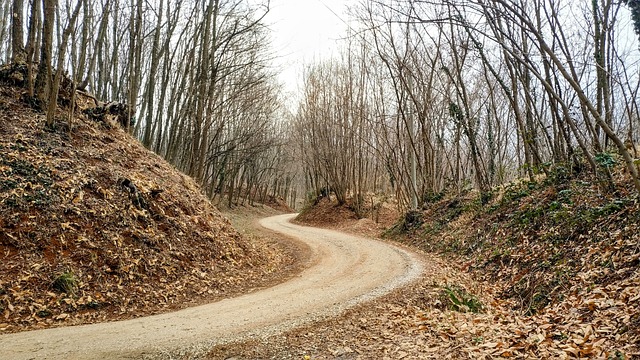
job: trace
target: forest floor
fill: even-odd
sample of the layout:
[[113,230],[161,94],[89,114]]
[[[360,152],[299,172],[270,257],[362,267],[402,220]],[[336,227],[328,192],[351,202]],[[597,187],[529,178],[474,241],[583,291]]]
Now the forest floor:
[[201,358],[209,352],[211,346],[245,338],[263,338],[324,319],[339,316],[344,309],[404,286],[421,275],[423,268],[421,259],[416,254],[392,245],[335,231],[295,225],[288,222],[296,214],[285,214],[260,220],[261,226],[292,238],[306,249],[305,269],[294,277],[271,287],[253,290],[240,296],[199,306],[192,307],[169,313],[129,320],[80,326],[64,327],[0,335],[0,355],[17,360],[38,358],[55,359],[78,359]]
[[[572,178],[559,177],[517,182],[495,191],[491,199],[483,206],[472,191],[453,196],[442,194],[434,197],[416,217],[391,225],[358,218],[348,204],[339,206],[330,198],[321,199],[298,217],[301,222],[358,233],[375,233],[424,251],[427,267],[424,277],[416,283],[374,301],[350,309],[342,316],[320,322],[276,336],[247,343],[217,347],[208,355],[212,359],[484,359],[507,358],[530,359],[640,359],[640,203],[622,169],[613,168],[616,190],[603,189],[603,184],[589,180],[589,175],[579,174]],[[392,207],[387,207],[391,219]]]
[[73,120],[69,121],[69,96],[62,90],[55,128],[46,128],[44,114],[31,108],[25,89],[18,86],[25,78],[24,67],[6,66],[0,69],[0,334],[47,328],[127,319],[173,311],[230,297],[282,281],[298,271],[298,251],[285,242],[270,237],[242,236],[220,212],[207,200],[193,180],[178,171],[127,134],[112,116],[97,107],[93,100],[79,93]]
[[[370,214],[373,219],[359,219],[348,205],[339,206],[324,197],[299,217],[298,222],[371,236],[384,235],[386,242],[400,242],[423,253],[425,276],[378,299],[349,307],[341,316],[321,319],[278,334],[216,346],[192,356],[216,359],[367,359],[598,358],[619,360],[640,358],[640,203],[620,167],[613,166],[614,190],[578,172],[557,168],[546,178],[535,181],[520,181],[496,190],[485,204],[472,192],[433,195],[418,216],[395,223],[400,216],[392,204],[383,204]],[[274,213],[266,207],[237,208],[225,211],[234,226],[205,199],[195,183],[129,137],[109,116],[98,115],[89,98],[80,98],[81,105],[70,123],[63,90],[57,128],[44,127],[44,116],[30,107],[24,91],[14,86],[25,78],[6,68],[0,69],[0,326],[0,342],[23,331],[122,320],[170,312],[249,293],[293,278],[310,265],[306,247],[260,228],[254,219]]]

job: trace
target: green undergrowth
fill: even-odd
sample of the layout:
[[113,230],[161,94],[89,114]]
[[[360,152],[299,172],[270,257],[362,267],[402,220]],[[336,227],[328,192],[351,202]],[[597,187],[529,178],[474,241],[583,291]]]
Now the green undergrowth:
[[[622,168],[608,163],[614,178],[615,188],[604,186],[602,182],[589,174],[572,172],[561,166],[550,168],[547,176],[542,176],[535,181],[518,181],[493,190],[480,201],[480,196],[471,192],[431,196],[421,213],[408,215],[387,231],[385,235],[412,244],[428,251],[444,254],[457,263],[463,261],[470,264],[467,269],[477,277],[495,284],[501,298],[511,300],[517,310],[526,315],[535,315],[552,304],[564,301],[571,294],[586,292],[595,287],[611,284],[634,275],[639,264],[638,258],[640,239],[640,202]],[[454,290],[450,289],[444,293],[459,299]]]
[[441,303],[446,304],[446,307],[450,310],[464,312],[480,313],[484,311],[484,306],[478,298],[472,294],[468,293],[465,289],[459,286],[451,285],[443,286],[441,293],[440,292]]
[[52,284],[52,288],[60,292],[72,295],[76,292],[79,282],[77,278],[74,273],[70,271],[66,271],[55,278]]

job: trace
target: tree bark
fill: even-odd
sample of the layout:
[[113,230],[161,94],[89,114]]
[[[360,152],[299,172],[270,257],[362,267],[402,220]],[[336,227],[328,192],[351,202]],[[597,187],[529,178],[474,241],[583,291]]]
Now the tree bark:
[[53,37],[53,30],[55,19],[57,0],[43,0],[44,14],[42,35],[43,33],[43,43],[41,49],[40,61],[38,69],[38,72],[35,83],[35,94],[40,103],[41,109],[45,110],[47,107],[52,79],[52,70],[51,65],[52,59]]
[[24,0],[13,0],[12,7],[12,17],[11,30],[12,39],[11,43],[12,49],[12,60],[14,63],[23,62],[26,60],[26,53],[24,45],[23,36],[24,29],[23,25],[24,7]]
[[[62,71],[65,59],[68,40],[75,27],[75,23],[79,13],[80,8],[84,2],[78,1],[69,21],[69,23],[63,32],[62,39],[58,53],[57,67],[54,79],[51,87],[51,91],[48,102],[48,106],[46,118],[46,125],[51,128],[55,125],[55,112],[57,108],[57,99],[63,71]],[[73,108],[76,104],[72,103],[69,105]],[[75,86],[70,90],[75,93]]]

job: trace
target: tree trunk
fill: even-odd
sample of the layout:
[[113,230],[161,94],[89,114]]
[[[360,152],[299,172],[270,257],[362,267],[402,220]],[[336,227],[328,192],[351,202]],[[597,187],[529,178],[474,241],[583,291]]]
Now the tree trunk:
[[[80,89],[85,89],[91,83],[92,75],[95,69],[96,61],[98,54],[103,51],[103,45],[105,41],[106,35],[106,31],[108,23],[110,10],[111,6],[111,0],[107,0],[103,10],[98,32],[93,49],[86,72],[86,77],[84,74],[84,66],[81,67],[82,72],[79,73],[79,76],[84,76],[83,80],[77,87]],[[85,52],[88,50],[84,49],[81,51]],[[96,89],[92,89],[92,91],[96,92]]]
[[[57,99],[61,80],[68,41],[70,34],[74,31],[75,23],[79,13],[80,8],[84,2],[78,1],[69,21],[67,28],[63,32],[61,44],[59,49],[56,73],[51,87],[51,91],[49,99],[46,120],[47,127],[53,127],[55,123],[55,112],[57,108]],[[75,87],[72,87],[71,91],[75,93]],[[71,102],[71,108],[75,105]]]
[[33,3],[29,24],[29,29],[27,45],[27,76],[29,96],[32,98],[35,97],[35,87],[33,73],[33,64],[35,61],[34,57],[38,50],[37,39],[36,41],[40,20],[39,16],[40,12],[40,0],[34,0]]
[[55,19],[55,15],[57,0],[43,0],[44,11],[43,28],[42,32],[43,36],[43,43],[41,49],[40,64],[39,62],[38,72],[35,83],[35,94],[40,103],[41,109],[46,109],[48,103],[50,91],[52,72],[51,64],[52,60],[53,34],[53,30]]
[[12,39],[11,43],[12,49],[12,60],[14,63],[23,62],[26,60],[26,54],[23,39],[23,30],[24,0],[13,0],[12,7],[12,12],[11,33]]
[[[157,80],[155,76],[150,76],[147,80],[147,87],[145,96],[147,103],[147,108],[144,133],[142,142],[145,147],[151,148],[152,142],[152,132],[154,117],[155,84]],[[157,74],[157,72],[162,50],[159,48],[164,0],[159,0],[159,9],[157,13],[157,21],[152,46],[150,74]]]

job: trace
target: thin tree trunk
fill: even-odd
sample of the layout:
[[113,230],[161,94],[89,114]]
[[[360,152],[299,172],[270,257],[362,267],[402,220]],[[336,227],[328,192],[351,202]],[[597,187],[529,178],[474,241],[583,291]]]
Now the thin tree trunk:
[[38,99],[43,110],[47,108],[49,98],[52,73],[51,63],[52,61],[53,31],[55,19],[55,13],[57,0],[43,0],[44,11],[43,30],[43,43],[41,49],[40,64],[39,62],[38,72],[35,83],[35,94]]
[[35,55],[39,49],[37,41],[37,34],[39,26],[40,4],[42,3],[38,0],[33,0],[33,4],[29,24],[29,29],[27,45],[27,76],[29,96],[32,98],[35,97],[35,88],[33,72],[34,63],[36,62]]
[[[69,37],[74,30],[76,20],[78,16],[80,8],[84,2],[78,1],[69,21],[68,25],[63,32],[62,39],[58,54],[57,68],[53,82],[49,99],[46,120],[47,127],[53,127],[55,123],[55,114],[57,107],[57,100],[62,74],[62,69],[64,64],[67,46]],[[71,93],[75,93],[75,87],[72,85]],[[74,107],[73,103],[69,106]]]

